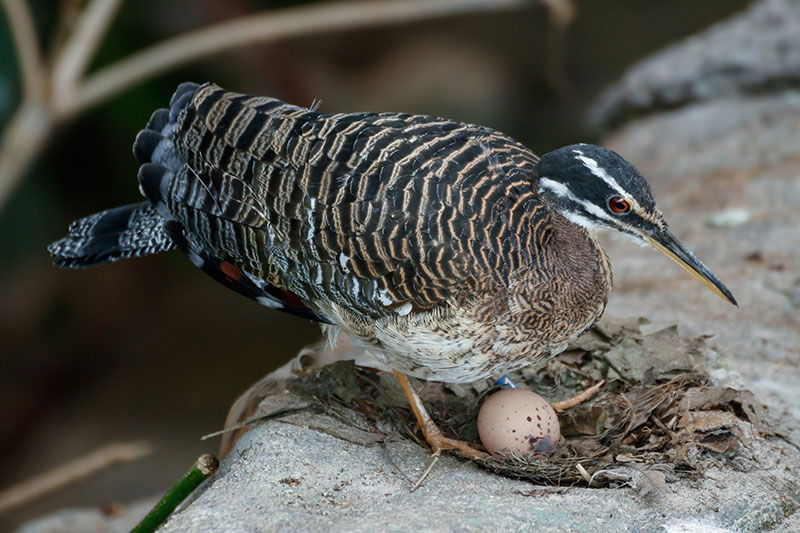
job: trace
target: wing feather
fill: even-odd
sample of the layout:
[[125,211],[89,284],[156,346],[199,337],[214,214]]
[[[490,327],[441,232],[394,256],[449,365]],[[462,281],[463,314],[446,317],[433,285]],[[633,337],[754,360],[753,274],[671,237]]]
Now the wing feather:
[[497,251],[487,250],[484,230],[525,187],[518,175],[527,174],[531,194],[536,157],[520,144],[488,129],[432,117],[395,113],[322,114],[274,100],[231,93],[209,84],[198,88],[178,116],[173,141],[183,164],[171,179],[165,201],[172,214],[187,229],[188,238],[227,261],[299,296],[313,310],[317,301],[328,300],[368,316],[382,316],[409,302],[414,309],[429,309],[472,290],[481,267],[497,267]]

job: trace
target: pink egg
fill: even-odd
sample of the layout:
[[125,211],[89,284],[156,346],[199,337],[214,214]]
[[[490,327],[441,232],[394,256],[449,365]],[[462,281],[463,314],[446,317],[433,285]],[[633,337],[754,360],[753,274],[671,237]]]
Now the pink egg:
[[560,438],[560,426],[555,412],[547,401],[536,393],[526,389],[508,388],[492,394],[485,400],[478,413],[477,426],[481,442],[491,454],[506,449],[524,453],[539,454],[549,453],[554,450]]

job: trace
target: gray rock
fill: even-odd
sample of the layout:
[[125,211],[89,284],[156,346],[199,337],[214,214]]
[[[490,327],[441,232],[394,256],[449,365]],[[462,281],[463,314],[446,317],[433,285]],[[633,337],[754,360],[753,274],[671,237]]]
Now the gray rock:
[[800,530],[800,512],[795,512],[783,522],[773,529],[773,533],[795,533]]
[[322,531],[515,531],[520,530],[571,531],[602,530],[610,532],[635,531],[682,531],[692,523],[739,531],[755,531],[777,523],[800,503],[800,487],[790,484],[778,470],[798,467],[798,453],[785,446],[759,445],[756,453],[763,454],[764,471],[746,473],[723,469],[709,471],[700,483],[676,482],[651,496],[641,499],[633,489],[553,489],[500,477],[449,457],[441,458],[422,487],[412,492],[413,484],[430,461],[425,448],[403,441],[365,447],[310,429],[273,421],[249,432],[240,440],[219,471],[185,509],[171,517],[159,531]]
[[[631,246],[627,240],[608,235],[604,242],[614,264],[615,286],[607,311],[616,316],[646,316],[658,325],[679,324],[686,334],[714,333],[712,344],[730,359],[747,384],[791,430],[796,439],[800,436],[800,299],[800,157],[800,92],[789,91],[772,95],[695,104],[666,114],[654,115],[629,124],[607,140],[606,144],[635,162],[650,179],[656,197],[674,231],[730,286],[740,303],[739,309],[727,306],[655,251]],[[707,224],[708,217],[725,209],[747,209],[750,218],[736,225],[715,226]]]
[[800,85],[800,6],[796,0],[764,0],[755,3],[749,10],[698,35],[692,37],[644,60],[628,71],[619,82],[604,92],[590,112],[590,124],[606,130],[631,117],[656,111],[673,109],[698,101],[707,101],[745,94],[757,94]]

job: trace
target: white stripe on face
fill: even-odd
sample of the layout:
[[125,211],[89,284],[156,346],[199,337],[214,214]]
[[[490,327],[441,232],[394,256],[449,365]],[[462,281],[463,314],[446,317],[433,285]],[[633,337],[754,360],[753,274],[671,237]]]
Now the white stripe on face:
[[565,211],[560,213],[566,218],[573,223],[593,232],[598,232],[606,228],[595,223],[584,216],[573,211]]
[[544,177],[540,179],[540,187],[548,190],[560,197],[565,197],[575,199],[574,195],[573,195],[569,189],[565,184]]
[[577,157],[592,174],[604,181],[607,185],[613,189],[621,196],[630,202],[633,208],[638,208],[638,203],[632,198],[628,194],[611,175],[610,175],[593,159],[584,155],[581,150],[576,149],[571,151],[577,155]]
[[547,178],[540,178],[540,188],[547,189],[557,196],[568,199],[573,202],[582,206],[588,212],[598,218],[613,222],[618,225],[617,220],[598,206],[586,200],[580,199],[573,194],[567,185]]

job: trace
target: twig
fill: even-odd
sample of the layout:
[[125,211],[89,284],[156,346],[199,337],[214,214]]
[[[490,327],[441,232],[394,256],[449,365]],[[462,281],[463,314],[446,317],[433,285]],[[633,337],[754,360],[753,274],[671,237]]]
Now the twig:
[[649,418],[652,422],[668,435],[671,441],[676,441],[677,437],[676,433],[667,427],[659,418],[652,414],[651,414]]
[[54,65],[56,58],[61,52],[84,8],[84,0],[63,0],[58,3],[58,10],[57,19],[48,42],[48,49],[45,56],[45,64],[51,67]]
[[575,17],[576,7],[573,0],[540,0],[548,10],[550,22],[548,26],[546,41],[547,52],[544,59],[545,63],[545,78],[555,93],[563,96],[571,92],[573,88],[566,70],[566,44],[567,30]]
[[103,101],[131,85],[154,75],[205,56],[256,42],[265,42],[303,35],[314,34],[386,24],[399,24],[422,19],[457,15],[462,13],[497,10],[516,7],[530,2],[527,0],[386,0],[381,2],[365,1],[344,1],[309,5],[268,12],[218,24],[175,37],[141,51],[100,70],[87,79],[70,111],[77,112]]
[[152,450],[151,446],[144,442],[124,442],[108,444],[84,456],[0,492],[0,514],[14,508],[75,483],[117,463],[131,462],[149,454]]
[[426,469],[417,481],[410,490],[410,492],[415,492],[423,483],[427,478],[435,465],[438,461],[441,455],[434,455],[431,461]]
[[29,9],[24,0],[3,0],[3,6],[7,14],[12,36],[16,50],[23,83],[24,98],[42,100],[45,96],[45,72],[40,47],[33,20]]
[[184,501],[201,483],[219,468],[219,460],[211,454],[204,454],[197,459],[195,463],[183,477],[171,487],[147,515],[132,529],[130,533],[152,533],[164,522],[180,503]]
[[75,97],[73,93],[77,90],[79,78],[83,75],[101,40],[111,23],[120,5],[123,0],[92,0],[82,12],[72,32],[72,36],[65,44],[55,59],[52,76],[52,94],[54,107],[58,110],[61,106],[68,105]]
[[[83,111],[106,100],[135,84],[164,71],[211,54],[250,44],[306,35],[387,24],[393,24],[468,13],[508,9],[526,4],[532,0],[430,0],[338,1],[266,12],[214,25],[166,40],[101,69],[84,79],[84,73],[122,0],[92,0],[62,42],[58,39],[47,55],[54,58],[50,70],[44,65],[30,13],[23,0],[2,0],[10,21],[18,52],[26,99],[6,126],[0,142],[0,208],[51,137],[56,127]],[[36,107],[25,107],[35,101]]]
[[587,483],[590,486],[593,480],[593,476],[590,476],[588,472],[582,464],[576,462],[575,466],[578,471],[583,478]]
[[313,404],[305,405],[305,406],[281,409],[267,414],[258,416],[239,423],[227,428],[204,435],[199,440],[205,440],[247,427],[254,424],[272,419],[279,418],[285,416],[302,412],[319,407],[318,405]]
[[21,107],[15,111],[8,122],[0,140],[0,207],[9,196],[19,179],[34,161],[37,155],[45,146],[53,131],[53,118],[44,105],[34,101],[23,103]]

